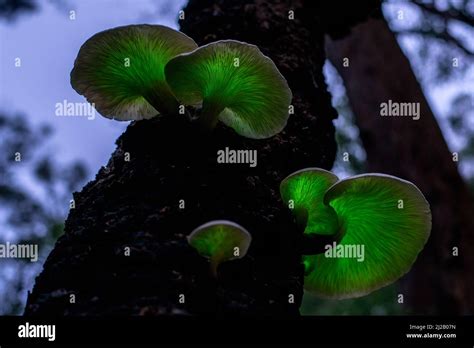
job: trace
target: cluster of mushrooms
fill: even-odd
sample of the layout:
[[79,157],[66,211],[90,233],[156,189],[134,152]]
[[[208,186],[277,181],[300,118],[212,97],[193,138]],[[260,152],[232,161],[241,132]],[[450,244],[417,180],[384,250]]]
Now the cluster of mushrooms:
[[[201,47],[185,34],[161,25],[130,25],[100,32],[86,41],[80,49],[71,74],[71,85],[105,117],[123,121],[149,119],[158,115],[179,115],[185,105],[199,109],[199,116],[192,118],[188,114],[189,121],[208,131],[212,130],[219,120],[242,136],[255,139],[264,139],[279,133],[287,124],[292,94],[287,82],[271,59],[267,57],[254,45],[232,40],[217,41]],[[288,203],[304,235],[314,238],[329,238],[341,245],[364,244],[367,251],[364,262],[346,258],[328,258],[322,253],[303,254],[302,259],[305,269],[304,288],[324,298],[346,298],[363,296],[398,279],[409,270],[428,239],[431,229],[431,214],[429,204],[415,185],[399,178],[381,174],[365,174],[342,180],[332,173],[318,168],[307,168],[291,174],[280,183],[281,200]],[[231,221],[217,220],[198,227],[188,236],[188,242],[201,255],[210,259],[211,274],[217,278],[219,263],[245,257],[251,242],[251,234],[243,227]]]

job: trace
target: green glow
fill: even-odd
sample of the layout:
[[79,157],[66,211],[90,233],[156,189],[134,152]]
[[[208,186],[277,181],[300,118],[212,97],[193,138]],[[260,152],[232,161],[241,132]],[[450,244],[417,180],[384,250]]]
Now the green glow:
[[333,235],[339,231],[339,224],[337,216],[333,208],[326,205],[323,202],[324,195],[327,189],[334,184],[338,180],[337,176],[332,173],[322,169],[316,168],[308,168],[303,170],[295,172],[283,180],[280,185],[280,190],[281,196],[285,204],[289,205],[291,199],[294,203],[294,213],[299,223],[306,223],[305,233],[314,233],[328,235]]
[[315,264],[311,258],[311,257],[307,255],[303,255],[302,258],[303,263],[304,267],[304,272],[305,276],[309,275],[310,274],[314,271]]
[[95,103],[95,107],[103,116],[120,120],[134,120],[150,118],[156,115],[158,111],[164,113],[177,113],[178,104],[165,81],[164,68],[168,61],[176,55],[194,50],[197,46],[193,40],[185,35],[168,27],[157,25],[131,25],[107,30],[94,35],[83,44],[76,59],[71,75],[71,84],[78,93],[84,95],[90,103]]
[[166,78],[173,91],[180,101],[189,105],[202,105],[203,109],[202,120],[209,128],[213,128],[219,119],[239,134],[251,138],[265,138],[275,135],[285,127],[289,115],[288,110],[292,97],[291,92],[284,77],[279,72],[272,60],[262,54],[256,46],[231,40],[226,40],[209,44],[187,54],[183,54],[171,60],[165,68]]
[[363,262],[358,262],[356,258],[328,258],[323,254],[305,257],[305,263],[314,262],[314,270],[305,277],[305,289],[326,298],[346,298],[363,296],[395,281],[409,270],[428,239],[431,228],[431,214],[428,202],[416,186],[411,183],[398,178],[379,174],[367,174],[340,181],[330,188],[325,195],[324,201],[335,209],[342,224],[343,236],[340,245],[364,245],[365,253]]
[[210,259],[211,272],[215,277],[217,274],[217,268],[219,264],[225,261],[241,258],[245,256],[251,242],[251,235],[241,226],[232,222],[224,220],[217,220],[202,225],[195,229],[188,237],[189,244],[197,250],[199,254]]

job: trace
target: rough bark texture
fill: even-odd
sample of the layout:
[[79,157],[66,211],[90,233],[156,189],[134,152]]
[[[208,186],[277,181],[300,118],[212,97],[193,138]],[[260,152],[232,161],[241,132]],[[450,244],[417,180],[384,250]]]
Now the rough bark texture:
[[[472,216],[474,206],[467,187],[460,176],[440,129],[408,62],[384,19],[373,19],[354,28],[351,35],[342,40],[329,41],[327,45],[328,57],[342,76],[367,155],[368,168],[369,172],[381,172],[395,175],[414,182],[423,192],[431,205],[433,220],[432,234],[424,250],[403,283],[405,297],[417,313],[474,314],[474,283],[471,278],[474,273],[474,260],[472,251],[474,246],[474,220]],[[417,120],[407,117],[380,117],[380,105],[390,99],[394,102],[419,102],[421,118]],[[344,57],[349,58],[349,67],[342,67]],[[453,256],[453,247],[459,248],[459,256]]]
[[[332,119],[337,115],[331,104],[322,73],[324,61],[324,12],[309,18],[302,1],[214,1],[192,0],[185,10],[185,20],[180,22],[182,30],[201,44],[221,39],[237,39],[258,45],[265,54],[271,57],[288,81],[294,96],[293,103],[295,110],[283,132],[268,140],[250,140],[236,135],[234,131],[220,124],[212,135],[204,137],[182,119],[162,117],[133,123],[117,141],[117,148],[109,162],[83,190],[75,195],[76,206],[67,219],[65,232],[48,258],[29,298],[25,313],[31,315],[136,314],[199,314],[206,313],[252,315],[298,316],[302,295],[303,269],[296,245],[298,233],[292,217],[279,195],[279,183],[287,174],[305,167],[314,166],[331,169],[336,149]],[[254,239],[247,257],[221,265],[217,281],[209,276],[208,262],[187,245],[186,237],[196,226],[214,219],[230,219],[246,227]],[[226,147],[233,149],[257,149],[259,163],[255,169],[243,164],[216,164],[217,151]],[[69,294],[76,294],[76,304],[69,304]],[[124,256],[124,247],[131,247],[131,256]],[[179,294],[185,294],[185,304],[179,303]],[[185,201],[185,209],[178,209],[181,198]],[[290,10],[294,11],[294,21],[287,18]],[[130,162],[123,161],[127,152],[132,156]],[[289,294],[295,295],[294,304],[288,301]],[[360,10],[359,17],[365,17],[364,11]]]

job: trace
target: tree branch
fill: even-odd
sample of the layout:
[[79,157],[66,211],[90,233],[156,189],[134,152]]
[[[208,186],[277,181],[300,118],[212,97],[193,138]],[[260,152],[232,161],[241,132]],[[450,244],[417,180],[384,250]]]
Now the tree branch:
[[460,11],[455,10],[452,8],[447,9],[449,10],[443,11],[437,9],[434,5],[425,3],[420,0],[412,0],[417,5],[424,11],[437,16],[441,17],[446,20],[454,20],[462,22],[471,26],[474,26],[474,17],[470,16],[467,14]]
[[404,30],[395,31],[396,34],[406,34],[419,35],[434,39],[442,40],[456,47],[460,50],[465,54],[469,56],[474,56],[474,52],[464,45],[460,40],[449,33],[446,29],[440,32],[437,32],[433,30],[419,29],[402,29]]

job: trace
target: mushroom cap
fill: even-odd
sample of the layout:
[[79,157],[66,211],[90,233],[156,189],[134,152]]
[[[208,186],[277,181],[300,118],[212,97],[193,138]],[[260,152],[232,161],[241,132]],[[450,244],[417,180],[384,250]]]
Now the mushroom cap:
[[[166,83],[164,68],[170,59],[179,54],[194,50],[197,46],[195,42],[183,33],[161,25],[147,25],[143,24],[118,27],[100,32],[94,35],[85,42],[80,49],[71,72],[71,85],[80,94],[85,96],[89,103],[93,103],[98,112],[105,117],[120,120],[135,120],[151,118],[159,112],[145,100],[144,95],[151,92],[158,94],[169,94],[169,88]],[[129,58],[129,66],[126,65]]]
[[[220,262],[241,258],[245,256],[248,250],[252,238],[248,231],[241,226],[233,222],[225,220],[216,220],[204,224],[196,228],[187,238],[189,244],[197,250],[200,255],[212,259],[216,259]],[[239,254],[237,257],[234,253],[234,247],[239,247]]]
[[286,204],[292,199],[294,203],[294,213],[299,221],[303,223],[307,216],[306,226],[304,232],[307,234],[312,233],[328,235],[335,235],[339,230],[339,223],[336,213],[333,208],[327,205],[323,202],[325,192],[335,183],[338,181],[338,177],[332,173],[326,170],[318,168],[306,168],[293,173],[286,177],[280,184],[280,195]]
[[[280,132],[286,125],[289,115],[288,109],[292,98],[292,94],[285,79],[281,74],[271,59],[264,55],[257,46],[233,40],[222,40],[200,47],[192,52],[182,54],[172,59],[167,65],[165,69],[166,78],[174,93],[181,102],[190,105],[197,105],[209,103],[217,105],[221,111],[218,118],[242,136],[258,139],[270,137]],[[238,66],[234,65],[238,58]]]
[[356,258],[328,258],[324,254],[303,257],[305,264],[314,263],[314,268],[305,278],[305,288],[321,297],[342,299],[362,296],[393,282],[408,272],[428,239],[431,229],[431,214],[429,204],[419,189],[412,183],[393,176],[381,174],[366,174],[352,177],[338,182],[328,189],[324,197],[324,202],[335,210],[341,224],[342,238],[338,246],[363,245],[365,253],[363,262],[359,262]]

